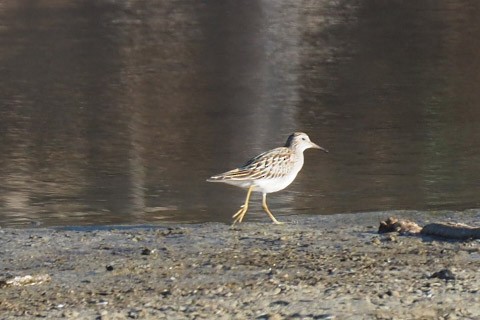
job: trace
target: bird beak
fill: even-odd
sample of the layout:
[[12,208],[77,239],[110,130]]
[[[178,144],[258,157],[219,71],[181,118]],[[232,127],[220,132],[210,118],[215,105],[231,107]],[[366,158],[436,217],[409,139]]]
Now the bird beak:
[[312,142],[310,142],[311,144],[311,148],[319,149],[327,153],[329,152],[328,150]]

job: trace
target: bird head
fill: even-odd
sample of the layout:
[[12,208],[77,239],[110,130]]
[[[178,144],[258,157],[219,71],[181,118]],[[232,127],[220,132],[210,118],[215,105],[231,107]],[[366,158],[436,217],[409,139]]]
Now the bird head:
[[298,149],[302,151],[302,152],[305,150],[310,148],[319,149],[325,152],[328,152],[328,150],[316,144],[311,141],[307,134],[300,132],[296,132],[291,134],[288,138],[286,143],[285,146],[286,147],[293,149]]

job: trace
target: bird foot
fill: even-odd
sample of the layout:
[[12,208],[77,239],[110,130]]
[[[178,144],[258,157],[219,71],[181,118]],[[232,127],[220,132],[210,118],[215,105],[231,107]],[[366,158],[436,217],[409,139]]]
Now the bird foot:
[[232,218],[236,218],[242,214],[244,210],[242,207],[241,209],[236,212],[232,217]]
[[234,223],[233,221],[232,228],[237,222],[240,223],[241,223],[247,211],[248,207],[242,206],[241,209],[236,212],[232,217],[234,218]]

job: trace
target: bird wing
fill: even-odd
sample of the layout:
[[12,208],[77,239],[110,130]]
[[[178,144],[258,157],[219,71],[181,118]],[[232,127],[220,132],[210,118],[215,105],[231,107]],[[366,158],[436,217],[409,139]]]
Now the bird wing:
[[256,180],[266,178],[274,178],[288,173],[290,166],[286,165],[292,160],[292,155],[288,148],[280,147],[263,153],[251,159],[241,167],[229,171],[212,177],[209,179],[210,181],[231,180]]

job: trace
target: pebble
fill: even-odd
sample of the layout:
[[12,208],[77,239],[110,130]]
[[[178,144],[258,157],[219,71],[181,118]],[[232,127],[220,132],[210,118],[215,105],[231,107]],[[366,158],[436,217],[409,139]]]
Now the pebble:
[[448,281],[451,280],[455,280],[456,278],[456,277],[451,270],[447,269],[443,269],[439,271],[434,273],[429,277],[432,278],[437,278]]
[[272,295],[277,295],[281,293],[282,291],[282,289],[277,287],[277,288],[274,289],[272,293],[274,294]]
[[75,319],[73,318],[79,318],[80,314],[78,311],[72,310],[65,310],[62,314],[63,317],[73,319],[71,318]]
[[142,255],[151,255],[153,251],[147,248],[143,248],[145,249],[142,249],[141,254]]

